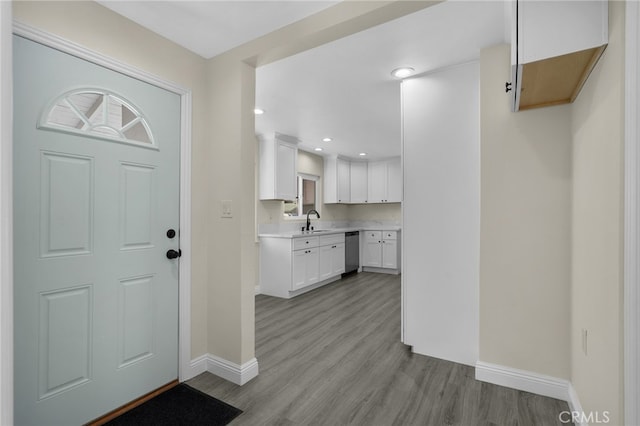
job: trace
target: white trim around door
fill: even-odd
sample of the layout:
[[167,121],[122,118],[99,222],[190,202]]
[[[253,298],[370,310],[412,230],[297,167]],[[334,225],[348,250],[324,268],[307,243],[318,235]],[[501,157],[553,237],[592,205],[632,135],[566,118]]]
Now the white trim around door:
[[625,45],[625,153],[625,184],[624,267],[624,412],[625,424],[630,425],[640,424],[640,360],[640,250],[640,124],[637,117],[640,112],[640,98],[637,93],[640,88],[640,62],[640,7],[638,2],[626,2]]
[[13,425],[13,250],[12,191],[13,187],[12,180],[12,126],[12,90],[13,86],[12,75],[12,3],[5,1],[0,1],[0,425]]
[[181,99],[180,182],[180,245],[183,253],[180,260],[179,277],[179,380],[184,381],[194,376],[196,372],[191,365],[191,257],[190,252],[191,240],[191,139],[192,91],[142,70],[88,49],[80,45],[57,36],[19,22],[13,21],[13,33],[39,43],[131,77],[151,84],[179,95]]

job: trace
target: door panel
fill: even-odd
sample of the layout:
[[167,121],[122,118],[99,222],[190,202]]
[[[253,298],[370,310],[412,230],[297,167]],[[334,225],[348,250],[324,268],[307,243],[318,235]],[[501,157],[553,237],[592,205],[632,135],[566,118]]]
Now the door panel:
[[[84,424],[177,378],[178,372],[178,261],[165,258],[166,250],[178,248],[178,240],[166,238],[166,229],[179,229],[180,96],[167,91],[16,36],[14,42],[14,174],[15,416],[16,424]],[[80,94],[80,88],[92,88]]]
[[151,234],[153,222],[153,207],[156,201],[153,192],[153,182],[155,171],[154,166],[120,163],[120,200],[121,212],[119,225],[121,237],[121,250],[151,248]]
[[90,380],[91,355],[91,319],[92,315],[91,302],[91,286],[80,287],[45,293],[40,296],[39,329],[40,352],[39,357],[39,399],[46,398],[80,385]]
[[41,216],[41,257],[88,254],[92,251],[93,229],[93,162],[92,158],[47,152],[42,152],[41,157],[40,208]]
[[121,280],[118,303],[119,319],[118,335],[119,355],[119,369],[132,363],[153,355],[153,303],[154,295],[153,276],[146,276]]

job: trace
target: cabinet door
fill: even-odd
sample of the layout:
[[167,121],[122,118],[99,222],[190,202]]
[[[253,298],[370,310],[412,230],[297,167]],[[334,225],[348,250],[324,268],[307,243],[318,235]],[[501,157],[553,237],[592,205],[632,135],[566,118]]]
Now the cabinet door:
[[367,183],[368,179],[367,172],[368,168],[366,162],[350,162],[350,185],[351,189],[350,198],[350,203],[366,203],[368,198],[368,187]]
[[401,162],[400,157],[396,159],[392,159],[387,162],[387,202],[402,202],[402,179]]
[[319,248],[319,279],[324,280],[330,278],[333,274],[333,252],[332,245],[324,246]]
[[337,162],[337,189],[338,203],[350,203],[350,163],[344,160],[338,159]]
[[279,141],[276,141],[276,165],[275,169],[276,177],[275,183],[276,199],[291,200],[296,199],[297,193],[296,159],[297,159],[297,148],[290,144]]
[[345,243],[340,243],[330,246],[332,250],[330,250],[332,262],[331,263],[332,267],[331,276],[335,276],[341,274],[345,272]]
[[367,231],[365,235],[364,242],[363,262],[363,266],[378,267],[382,267],[382,233],[379,231]]
[[386,161],[378,161],[368,163],[368,203],[378,203],[385,202],[387,195],[387,165]]
[[315,283],[319,281],[320,264],[319,263],[319,252],[318,248],[310,248],[312,249],[297,250],[292,252],[292,261],[293,265],[292,278],[292,290],[296,290]]
[[291,290],[296,290],[301,288],[306,285],[307,273],[307,268],[306,266],[307,262],[306,258],[309,250],[298,250],[292,252],[292,286]]
[[310,285],[315,283],[319,281],[319,248],[313,248],[305,251],[309,252],[306,255],[306,276],[305,285]]
[[397,269],[397,240],[383,240],[382,247],[382,267],[384,268]]

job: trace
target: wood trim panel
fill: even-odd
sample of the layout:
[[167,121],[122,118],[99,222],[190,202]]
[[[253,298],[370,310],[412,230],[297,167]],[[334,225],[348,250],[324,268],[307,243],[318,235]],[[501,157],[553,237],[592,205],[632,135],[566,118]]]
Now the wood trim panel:
[[86,424],[85,426],[100,426],[127,412],[157,396],[171,389],[179,384],[179,381],[176,379],[159,388],[140,397],[108,413],[101,417]]
[[601,46],[529,63],[522,65],[522,80],[520,96],[520,110],[570,103],[574,101],[606,46]]

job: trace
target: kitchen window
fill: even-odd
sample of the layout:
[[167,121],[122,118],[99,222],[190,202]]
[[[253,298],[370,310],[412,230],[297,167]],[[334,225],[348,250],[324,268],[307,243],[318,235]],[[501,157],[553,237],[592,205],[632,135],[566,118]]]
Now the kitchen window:
[[299,218],[305,216],[309,210],[318,210],[319,206],[318,197],[318,186],[317,184],[320,178],[319,176],[299,173],[297,177],[297,196],[295,200],[285,201],[284,208],[284,216],[288,218]]

